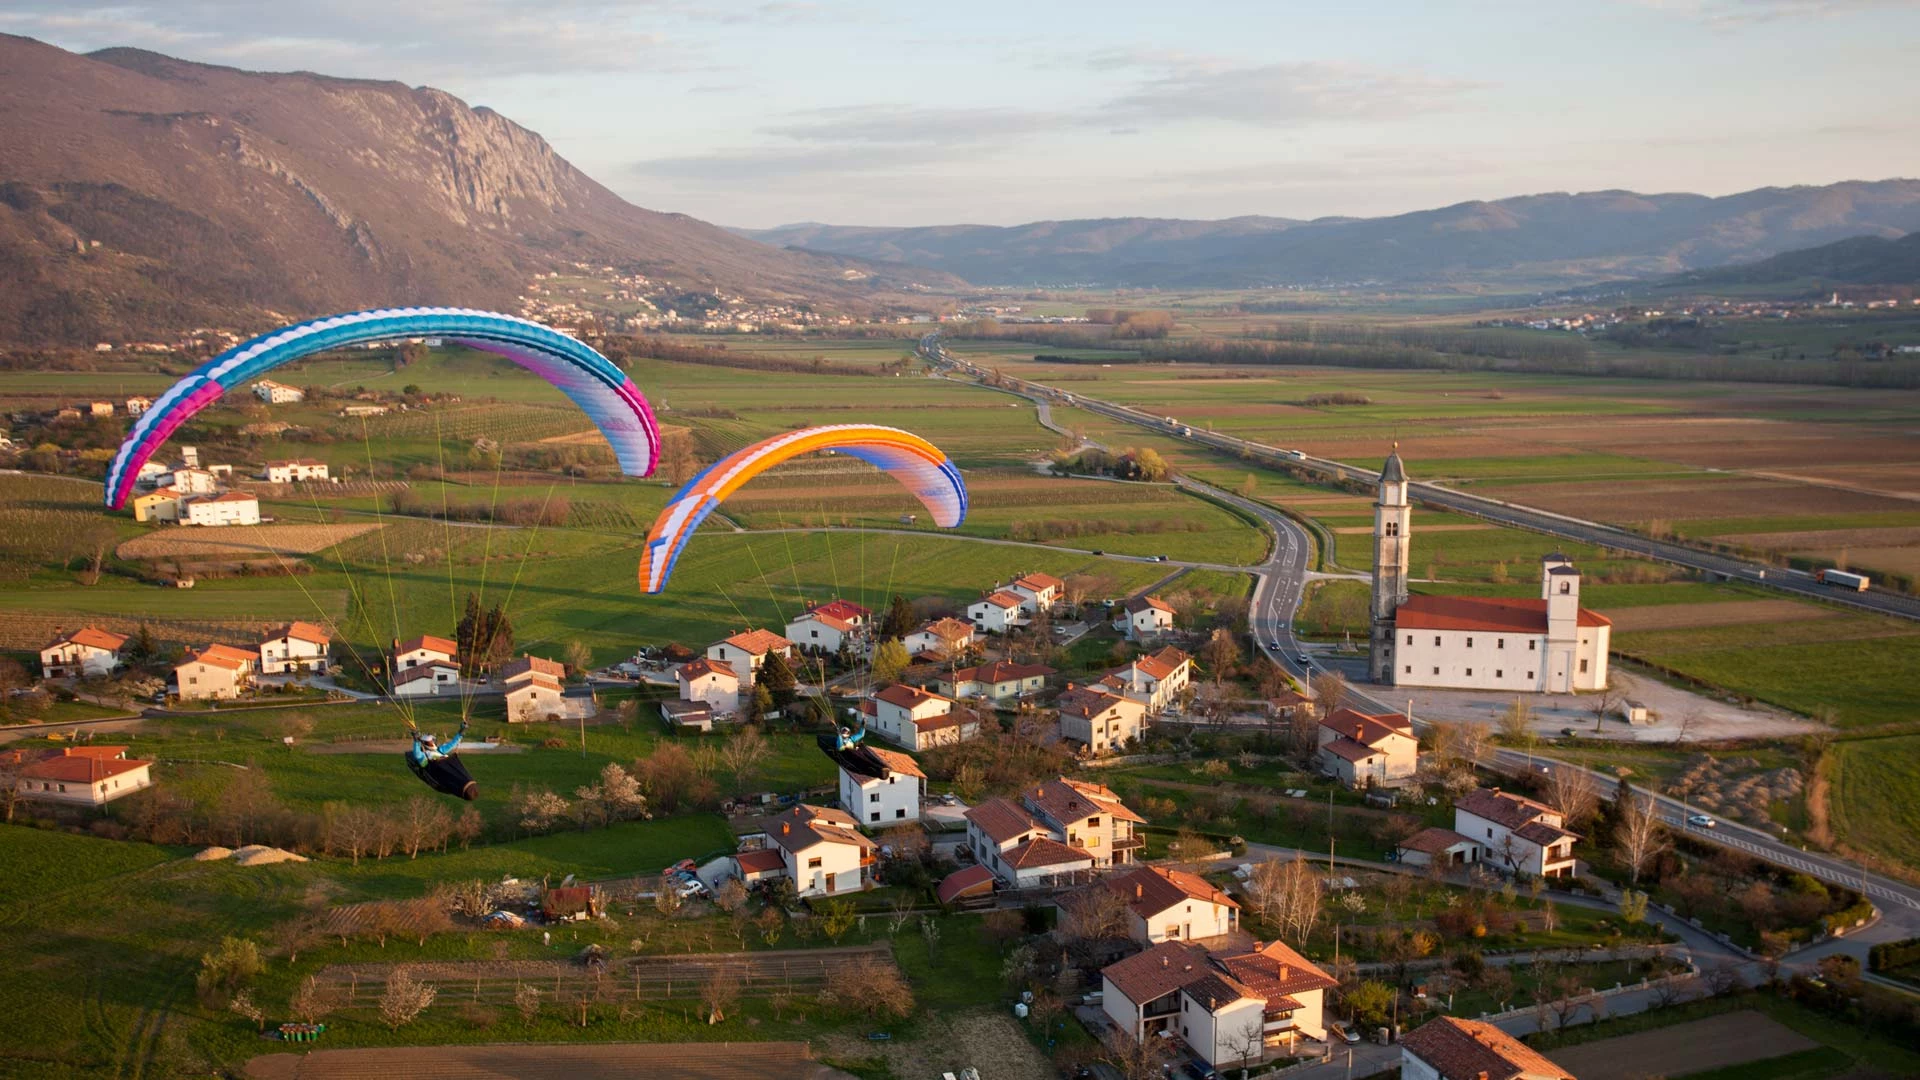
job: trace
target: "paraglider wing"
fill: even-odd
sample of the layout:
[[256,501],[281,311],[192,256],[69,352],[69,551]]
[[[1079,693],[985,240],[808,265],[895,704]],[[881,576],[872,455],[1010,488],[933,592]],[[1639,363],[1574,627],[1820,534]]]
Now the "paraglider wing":
[[371,310],[332,316],[286,327],[233,347],[181,379],[137,419],[108,469],[105,488],[105,504],[117,510],[125,505],[141,467],[182,423],[231,389],[280,366],[329,349],[404,337],[435,336],[502,356],[548,380],[579,406],[607,438],[625,474],[649,476],[657,463],[659,434],[651,409],[632,381],[599,351],[550,328],[514,316],[462,308],[410,307]]
[[638,571],[641,588],[648,593],[661,593],[684,546],[707,515],[740,486],[771,467],[799,455],[820,450],[838,451],[867,462],[895,477],[917,497],[940,527],[957,528],[965,519],[968,492],[958,470],[941,450],[920,437],[896,428],[845,423],[780,434],[727,456],[693,478],[669,501],[650,531]]

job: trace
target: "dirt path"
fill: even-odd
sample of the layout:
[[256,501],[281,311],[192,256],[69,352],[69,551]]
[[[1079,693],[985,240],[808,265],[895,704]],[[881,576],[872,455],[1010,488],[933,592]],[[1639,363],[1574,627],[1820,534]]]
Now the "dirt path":
[[1059,1074],[1021,1030],[1012,1017],[996,1011],[980,1010],[933,1016],[922,1035],[914,1039],[873,1043],[845,1035],[829,1035],[821,1041],[821,1055],[851,1061],[883,1056],[894,1076],[935,1078],[971,1065],[991,1080],[1053,1080]]
[[1742,1011],[1665,1028],[1588,1043],[1551,1052],[1552,1061],[1583,1080],[1649,1080],[1764,1060],[1821,1045],[1756,1011]]
[[625,1080],[632,1077],[672,1077],[687,1080],[762,1080],[773,1076],[798,1080],[852,1080],[849,1074],[814,1062],[808,1044],[793,1042],[737,1043],[717,1044],[638,1044],[568,1045],[512,1044],[336,1050],[266,1055],[250,1060],[245,1074],[255,1080],[393,1080],[396,1076],[429,1080],[494,1080],[503,1076],[526,1080]]

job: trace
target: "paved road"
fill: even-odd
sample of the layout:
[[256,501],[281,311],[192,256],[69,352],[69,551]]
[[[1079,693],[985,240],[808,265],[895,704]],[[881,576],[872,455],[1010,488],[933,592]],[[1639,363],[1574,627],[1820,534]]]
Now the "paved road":
[[[1573,540],[1639,554],[1727,578],[1904,618],[1920,619],[1920,598],[1875,588],[1864,592],[1850,592],[1821,584],[1808,574],[1713,554],[1643,536],[1615,527],[1416,481],[1410,484],[1411,494],[1421,502],[1503,524]],[[1024,391],[1058,400],[1070,400],[1075,407],[1148,429],[1166,437],[1179,438],[1273,466],[1302,468],[1328,475],[1370,475],[1372,470],[1197,428],[1168,426],[1165,418],[1036,383],[1003,377]],[[937,333],[922,337],[923,354],[972,375],[986,372],[941,348]]]

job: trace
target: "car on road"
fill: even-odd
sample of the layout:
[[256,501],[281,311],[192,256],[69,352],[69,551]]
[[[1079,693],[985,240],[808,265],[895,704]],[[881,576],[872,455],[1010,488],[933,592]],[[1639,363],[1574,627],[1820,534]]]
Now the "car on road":
[[1280,642],[1277,639],[1270,642],[1268,648],[1274,651],[1279,651],[1282,647]]
[[1711,829],[1717,827],[1717,821],[1707,814],[1693,814],[1686,819],[1688,826]]
[[1305,666],[1312,666],[1312,657],[1304,652],[1300,652],[1296,658],[1298,663]]
[[1165,563],[1169,561],[1169,557],[1165,554],[1154,556],[1153,561],[1160,563]]
[[1102,550],[1096,549],[1091,552],[1092,555],[1097,556],[1104,556],[1105,552]]
[[1331,1026],[1331,1030],[1336,1037],[1348,1044],[1356,1044],[1360,1042],[1360,1037],[1355,1030],[1347,1026],[1337,1023]]

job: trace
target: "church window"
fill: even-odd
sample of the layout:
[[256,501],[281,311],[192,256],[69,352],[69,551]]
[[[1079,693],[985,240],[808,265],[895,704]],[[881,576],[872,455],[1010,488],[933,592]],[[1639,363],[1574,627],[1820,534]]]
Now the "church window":
[[1411,665],[1405,665],[1405,674],[1411,675],[1412,671]]
[[1467,677],[1471,677],[1473,673],[1473,668],[1465,668],[1465,674]]
[[1504,678],[1504,669],[1496,669],[1496,678]]
[[1440,635],[1435,635],[1434,640],[1434,645],[1437,647],[1442,644],[1442,639]]
[[1440,668],[1436,665],[1432,670],[1432,674],[1436,676],[1440,675]]
[[1571,583],[1566,582],[1562,582],[1560,586],[1560,593],[1563,595],[1571,595]]
[[1526,678],[1530,681],[1535,679],[1535,673],[1532,671],[1528,671]]
[[1385,523],[1385,535],[1389,537],[1395,537],[1399,535],[1398,530],[1398,522],[1390,522]]
[[1468,636],[1466,639],[1466,647],[1470,648],[1473,647],[1473,642],[1474,640],[1472,636]]
[[1504,649],[1504,638],[1496,638],[1496,649]]
[[1583,658],[1579,662],[1579,671],[1583,674],[1587,673],[1589,661]]
[[1530,639],[1528,643],[1529,651],[1536,651],[1537,641]]
[[1414,639],[1413,635],[1409,634],[1407,638],[1406,644],[1410,646],[1414,644]]

